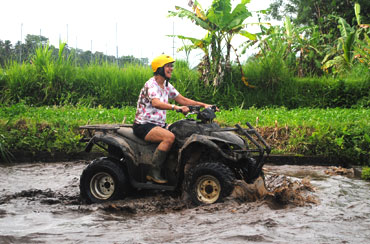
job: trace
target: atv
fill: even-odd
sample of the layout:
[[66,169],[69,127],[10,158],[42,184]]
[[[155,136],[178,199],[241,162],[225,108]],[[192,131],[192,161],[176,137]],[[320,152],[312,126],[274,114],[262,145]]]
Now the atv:
[[215,118],[216,106],[204,109],[198,106],[188,106],[190,111],[185,118],[172,124],[168,128],[175,136],[175,141],[162,167],[162,174],[169,182],[165,184],[157,184],[146,180],[146,176],[151,167],[152,156],[158,145],[138,138],[133,133],[132,125],[122,124],[98,125],[87,125],[79,127],[86,135],[83,139],[87,144],[85,151],[90,152],[95,145],[105,150],[107,156],[95,159],[84,169],[80,178],[80,195],[88,203],[101,203],[125,198],[134,190],[146,189],[168,191],[187,192],[195,205],[210,204],[221,201],[232,193],[235,179],[243,180],[252,184],[256,178],[263,174],[262,169],[264,162],[264,157],[270,153],[271,148],[249,122],[246,129],[237,124],[232,128],[222,128],[213,121]]

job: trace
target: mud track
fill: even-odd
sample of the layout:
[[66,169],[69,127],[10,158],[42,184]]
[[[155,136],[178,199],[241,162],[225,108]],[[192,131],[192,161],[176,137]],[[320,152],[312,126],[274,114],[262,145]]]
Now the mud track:
[[85,205],[79,196],[79,177],[88,162],[83,161],[73,162],[18,164],[0,166],[0,243],[206,243],[298,243],[365,243],[370,236],[370,199],[368,193],[370,187],[368,183],[352,178],[351,171],[330,167],[290,166],[274,166],[270,165],[265,167],[265,185],[260,177],[252,186],[237,180],[233,193],[223,203],[195,207],[185,194],[176,194],[164,192],[141,191],[123,200],[102,204]]

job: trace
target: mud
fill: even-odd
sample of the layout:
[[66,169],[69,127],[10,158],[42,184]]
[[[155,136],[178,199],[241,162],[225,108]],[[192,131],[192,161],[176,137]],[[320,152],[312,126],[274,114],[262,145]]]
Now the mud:
[[87,162],[83,161],[73,162],[0,165],[0,243],[162,243],[298,243],[366,243],[370,236],[370,208],[369,183],[355,178],[349,173],[340,173],[345,171],[331,167],[289,166],[266,166],[264,170],[265,174],[265,184],[261,177],[253,184],[237,181],[233,194],[222,203],[196,207],[191,204],[186,195],[162,192],[141,191],[124,200],[103,204],[85,205],[79,196],[79,177]]

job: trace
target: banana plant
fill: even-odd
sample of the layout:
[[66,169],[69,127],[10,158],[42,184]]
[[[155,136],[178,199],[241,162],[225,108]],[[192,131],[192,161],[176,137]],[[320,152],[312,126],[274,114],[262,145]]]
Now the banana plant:
[[[192,50],[196,49],[200,49],[203,51],[204,55],[199,65],[198,64],[198,68],[201,74],[201,79],[207,87],[209,84],[210,62],[209,56],[210,57],[208,48],[210,45],[211,41],[210,36],[206,35],[203,39],[199,39],[190,37],[186,37],[181,35],[176,35],[176,37],[184,41],[185,40],[189,41],[192,43],[189,45],[184,45],[176,51],[181,51],[186,50],[184,51],[189,52]],[[171,37],[173,36],[172,34]]]
[[[370,39],[367,33],[364,33],[364,40],[358,40],[358,45],[354,48],[355,52],[355,54],[354,58],[360,62],[360,63],[367,64],[370,70]],[[370,28],[370,27],[366,27],[369,28]]]
[[358,45],[354,47],[355,53],[355,54],[354,58],[358,60],[361,63],[367,64],[370,70],[370,40],[369,36],[370,32],[370,24],[362,24],[361,21],[360,10],[360,6],[359,4],[355,4],[355,12],[356,18],[358,25],[361,30],[363,36],[363,40],[358,39]]
[[[287,51],[295,55],[299,54],[298,63],[298,76],[304,76],[304,62],[307,58],[307,55],[311,52],[313,52],[320,57],[321,53],[317,47],[319,39],[317,34],[318,34],[315,27],[297,27],[292,24],[290,17],[287,16],[284,22],[285,34],[284,35],[288,45]],[[310,38],[305,38],[305,33],[311,33]]]
[[[342,18],[338,16],[338,28],[340,29],[341,37],[337,41],[336,48],[332,48],[325,57],[323,61],[323,69],[328,72],[328,68],[333,68],[333,73],[340,73],[350,69],[353,65],[356,59],[361,56],[365,58],[369,56],[369,42],[368,33],[366,33],[366,29],[370,26],[366,24],[361,24],[360,11],[360,5],[357,3],[355,3],[355,13],[358,26],[351,26]],[[364,40],[360,40],[363,35]]]
[[231,67],[230,62],[230,54],[232,49],[234,49],[231,43],[234,36],[239,34],[250,39],[256,39],[255,35],[245,30],[246,25],[244,23],[245,20],[252,15],[247,9],[246,5],[251,2],[248,0],[243,0],[232,10],[231,0],[213,0],[210,8],[206,11],[204,11],[198,1],[189,1],[189,5],[193,10],[188,10],[182,7],[176,6],[176,11],[169,11],[169,16],[189,19],[194,23],[208,32],[203,39],[196,39],[191,37],[177,36],[181,39],[187,39],[191,41],[194,48],[199,48],[204,51],[204,56],[200,69],[202,69],[202,73],[207,74],[207,77],[205,83],[208,83],[208,80],[212,80],[215,87],[219,86],[222,81],[226,71]]

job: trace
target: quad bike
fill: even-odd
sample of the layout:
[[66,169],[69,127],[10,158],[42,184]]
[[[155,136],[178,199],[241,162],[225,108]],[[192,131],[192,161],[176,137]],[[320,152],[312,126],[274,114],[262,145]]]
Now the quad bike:
[[[85,151],[89,153],[95,144],[107,151],[107,156],[93,160],[83,171],[80,180],[80,195],[88,203],[100,203],[124,198],[133,190],[147,189],[171,191],[180,191],[185,190],[195,205],[215,203],[230,195],[234,187],[233,183],[237,179],[251,183],[262,174],[262,167],[264,163],[264,157],[270,153],[271,148],[254,128],[247,122],[248,130],[237,124],[234,128],[222,128],[214,122],[216,107],[209,108],[201,110],[200,106],[188,106],[190,111],[186,118],[171,124],[168,129],[175,134],[175,141],[162,167],[162,175],[168,180],[168,184],[156,184],[146,180],[146,176],[151,167],[152,156],[158,144],[144,141],[133,134],[132,125],[121,124],[107,125],[86,125],[79,128],[89,135],[82,140],[88,142]],[[196,113],[196,121],[188,116]]]

